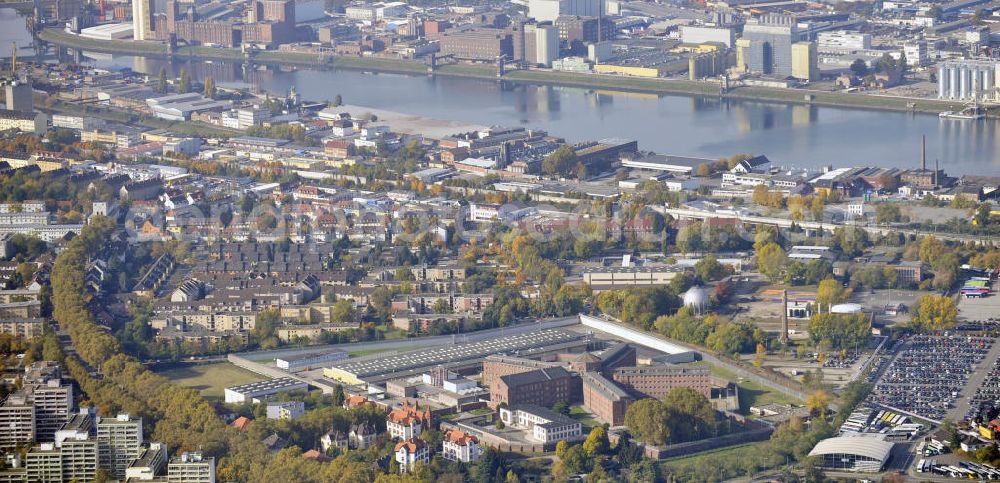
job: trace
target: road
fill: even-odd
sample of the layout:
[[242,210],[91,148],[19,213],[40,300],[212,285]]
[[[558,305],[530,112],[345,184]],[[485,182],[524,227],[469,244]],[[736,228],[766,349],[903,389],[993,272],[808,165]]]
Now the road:
[[716,218],[736,219],[744,223],[773,225],[782,228],[790,228],[793,224],[797,227],[807,230],[833,232],[836,228],[847,227],[861,228],[871,235],[885,235],[893,233],[916,236],[933,235],[939,239],[944,240],[987,245],[994,244],[990,236],[984,236],[966,235],[923,231],[890,226],[876,226],[826,222],[804,221],[794,221],[788,218],[713,212],[683,208],[664,208],[655,208],[663,214],[671,215],[676,218],[697,219],[702,220]]

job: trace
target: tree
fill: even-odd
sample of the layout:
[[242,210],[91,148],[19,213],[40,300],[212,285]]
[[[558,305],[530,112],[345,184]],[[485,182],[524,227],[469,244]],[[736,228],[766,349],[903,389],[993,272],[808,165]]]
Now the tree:
[[755,354],[755,358],[752,364],[756,367],[762,367],[765,359],[766,353],[766,348],[763,343],[758,343],[756,347]]
[[628,407],[623,423],[628,427],[631,433],[637,440],[656,445],[666,444],[670,436],[666,423],[667,411],[662,402],[654,399],[641,399]]
[[876,221],[881,224],[888,223],[895,223],[902,220],[902,216],[901,211],[898,206],[894,204],[883,203],[876,206]]
[[178,93],[186,93],[190,92],[190,78],[186,68],[182,68],[180,72],[180,78],[178,86]]
[[161,66],[159,73],[158,90],[161,93],[165,93],[167,90],[167,72],[165,66]]
[[446,298],[438,298],[434,303],[432,307],[432,312],[436,314],[446,314],[451,312],[451,307]]
[[334,107],[338,107],[342,105],[343,103],[342,96],[339,94],[335,95],[333,102],[334,106]]
[[787,256],[784,250],[780,246],[772,242],[763,246],[756,252],[757,256],[757,260],[758,270],[772,281],[780,280],[787,261]]
[[396,269],[394,276],[395,280],[399,282],[412,282],[416,280],[416,279],[411,269],[405,267],[401,267]]
[[590,432],[587,438],[583,444],[583,450],[591,457],[599,455],[604,455],[608,453],[610,449],[610,443],[606,429],[602,426],[595,426]]
[[542,165],[542,169],[547,175],[566,177],[570,175],[574,167],[578,163],[578,158],[575,151],[571,146],[564,144],[549,154],[543,159]]
[[350,323],[355,321],[357,317],[357,313],[355,309],[353,301],[346,299],[341,299],[334,303],[330,315],[332,320],[339,323]]
[[818,286],[817,290],[816,301],[819,311],[828,312],[832,306],[846,301],[848,297],[848,290],[842,287],[835,279],[830,278],[821,281]]
[[863,59],[856,59],[849,67],[852,72],[857,77],[864,77],[868,72],[868,67]]
[[214,78],[209,76],[204,79],[204,89],[203,94],[205,97],[214,99],[216,96],[216,90]]
[[708,255],[696,263],[694,267],[696,275],[704,281],[712,281],[720,279],[724,277],[726,273],[725,267],[720,264],[714,255]]
[[814,344],[821,345],[834,349],[852,349],[864,345],[870,337],[871,328],[867,317],[863,314],[844,314],[823,313],[813,315],[809,323],[809,332],[810,338]]
[[941,330],[947,330],[955,326],[958,312],[957,307],[954,300],[950,297],[935,295],[923,295],[917,302],[912,324],[918,328],[924,330],[936,331]]
[[516,473],[515,474],[513,470],[508,470],[508,471],[505,478],[505,483],[519,483],[520,481]]
[[942,17],[943,11],[942,7],[939,5],[932,5],[926,13],[926,16],[933,19],[939,19]]
[[807,397],[806,406],[810,413],[820,417],[824,417],[828,408],[830,396],[823,390],[816,390]]
[[669,391],[664,399],[663,404],[669,414],[670,434],[671,442],[683,442],[712,436],[716,428],[716,412],[712,404],[705,395],[689,387],[678,387]]

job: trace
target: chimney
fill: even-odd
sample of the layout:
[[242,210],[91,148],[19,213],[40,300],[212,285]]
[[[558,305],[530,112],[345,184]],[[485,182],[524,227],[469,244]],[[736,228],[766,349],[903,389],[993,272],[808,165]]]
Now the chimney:
[[939,161],[936,157],[935,162],[935,168],[933,180],[934,180],[934,186],[935,188],[939,186]]
[[921,162],[921,168],[922,170],[926,170],[926,136],[922,134]]
[[782,324],[781,341],[787,343],[788,341],[788,333],[789,329],[788,324],[788,303],[787,290],[782,290],[782,306],[783,310],[782,315]]

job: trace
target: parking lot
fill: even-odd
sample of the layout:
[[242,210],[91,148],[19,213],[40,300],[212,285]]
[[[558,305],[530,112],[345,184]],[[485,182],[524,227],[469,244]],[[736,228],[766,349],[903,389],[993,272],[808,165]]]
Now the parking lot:
[[988,320],[1000,314],[1000,295],[998,295],[994,286],[989,296],[981,298],[961,298],[958,303],[959,313],[959,317],[968,320]]
[[[966,390],[968,395],[957,405],[952,415],[953,420],[969,419],[978,415],[979,410],[983,405],[1000,406],[1000,343],[993,348],[981,367],[989,367],[988,371],[983,370],[974,375]],[[1000,325],[996,321],[990,320],[988,326],[995,329]]]
[[[903,344],[895,358],[883,374],[869,398],[868,402],[908,412],[939,422],[956,409],[956,402],[963,393],[970,377],[989,355],[995,359],[998,351],[991,351],[995,344],[995,338],[957,334],[942,336],[919,335],[911,337]],[[992,368],[993,359],[988,362]]]

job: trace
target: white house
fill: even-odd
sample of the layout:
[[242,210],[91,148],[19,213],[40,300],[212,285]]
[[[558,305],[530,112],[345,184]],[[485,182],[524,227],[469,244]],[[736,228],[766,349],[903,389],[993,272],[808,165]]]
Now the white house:
[[477,462],[483,452],[478,443],[478,438],[462,431],[455,429],[445,432],[442,444],[442,448],[443,458],[450,461],[459,461],[467,463]]
[[429,452],[426,444],[423,440],[416,438],[413,438],[397,443],[395,447],[395,459],[399,465],[401,473],[412,471],[417,461],[427,465],[430,461]]
[[520,405],[513,408],[500,408],[500,418],[505,424],[514,428],[527,430],[529,439],[544,443],[549,443],[561,440],[572,441],[582,438],[582,426],[580,422],[572,418],[535,405]]

